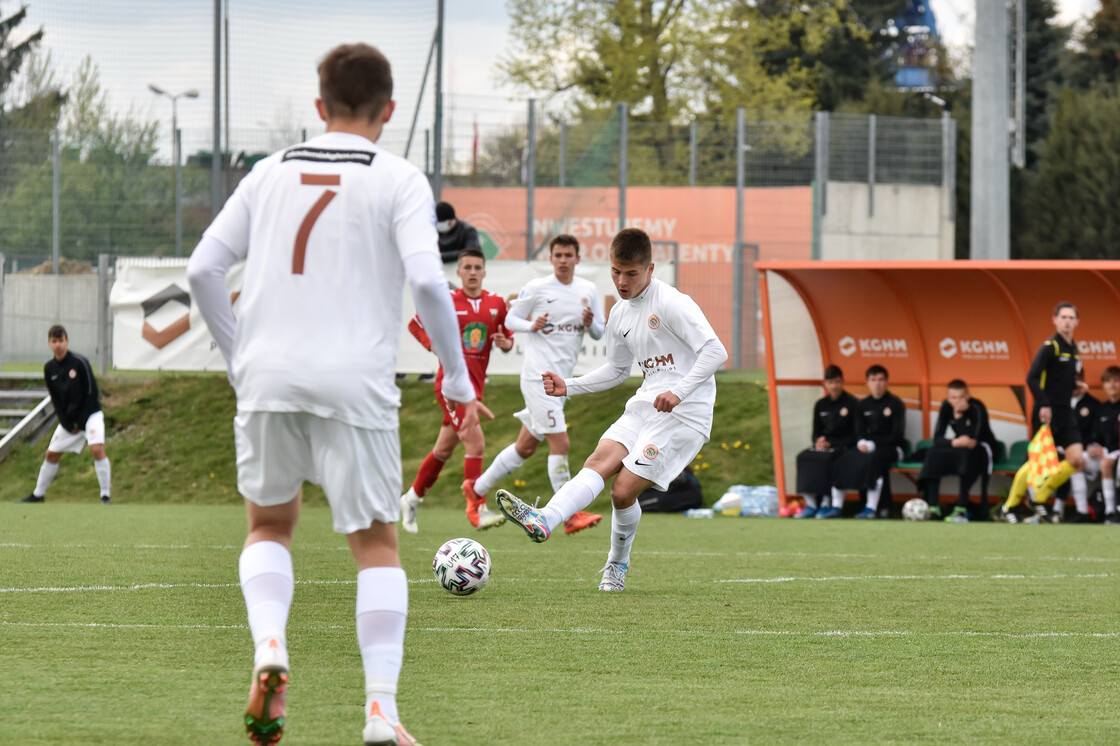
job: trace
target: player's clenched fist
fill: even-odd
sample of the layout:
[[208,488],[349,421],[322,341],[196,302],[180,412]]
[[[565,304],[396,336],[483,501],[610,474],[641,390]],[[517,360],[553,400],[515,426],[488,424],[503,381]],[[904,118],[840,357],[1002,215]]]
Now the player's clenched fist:
[[545,392],[549,395],[559,397],[566,395],[566,386],[563,378],[555,373],[549,371],[542,374],[542,378]]
[[682,400],[670,391],[667,391],[660,394],[655,398],[654,403],[655,410],[661,412],[671,412]]

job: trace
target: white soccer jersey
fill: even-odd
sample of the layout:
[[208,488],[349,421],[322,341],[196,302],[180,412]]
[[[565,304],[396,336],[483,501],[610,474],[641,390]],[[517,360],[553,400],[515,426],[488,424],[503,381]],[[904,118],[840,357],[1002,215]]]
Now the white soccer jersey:
[[[640,401],[652,403],[658,395],[673,388],[690,371],[697,359],[697,351],[717,336],[701,310],[689,296],[656,279],[652,279],[646,290],[636,298],[624,300],[614,304],[608,321],[606,337],[608,364],[628,369],[635,360],[645,376],[642,384],[628,403]],[[710,376],[669,413],[709,438],[711,429],[716,391],[715,378]]]
[[533,321],[544,313],[548,313],[548,322],[540,331],[525,333],[522,337],[525,341],[525,357],[521,375],[522,379],[540,381],[542,372],[551,371],[563,377],[570,377],[583,343],[585,328],[582,321],[584,308],[592,308],[597,322],[603,323],[601,308],[595,283],[580,277],[573,277],[572,282],[565,286],[554,274],[533,280],[526,284],[510,307],[509,313]]
[[307,412],[369,429],[397,429],[400,394],[394,380],[405,274],[402,259],[416,252],[435,251],[438,244],[432,194],[426,178],[416,167],[358,135],[329,132],[260,161],[239,186],[206,232],[246,262],[233,347],[232,369],[239,411]]

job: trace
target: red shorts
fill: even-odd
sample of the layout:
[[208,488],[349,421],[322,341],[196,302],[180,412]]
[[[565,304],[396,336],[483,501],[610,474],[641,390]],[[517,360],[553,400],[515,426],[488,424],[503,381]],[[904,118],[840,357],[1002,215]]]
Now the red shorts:
[[[444,413],[441,426],[452,426],[458,429],[460,423],[457,413],[453,413],[442,393],[441,386],[436,385],[434,391],[436,399]],[[482,392],[476,389],[476,397],[481,403],[482,399]]]

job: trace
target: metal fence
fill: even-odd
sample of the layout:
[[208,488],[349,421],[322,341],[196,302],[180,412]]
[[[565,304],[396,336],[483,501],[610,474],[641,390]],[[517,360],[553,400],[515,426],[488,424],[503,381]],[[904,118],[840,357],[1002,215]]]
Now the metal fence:
[[[462,217],[481,229],[489,256],[505,259],[536,259],[554,232],[574,232],[594,258],[605,259],[605,245],[621,225],[643,226],[659,244],[662,260],[670,245],[679,263],[678,284],[698,300],[727,342],[736,367],[759,367],[754,260],[762,258],[813,258],[821,256],[822,230],[830,216],[829,188],[853,182],[866,183],[868,210],[874,216],[876,189],[883,186],[938,187],[951,193],[955,135],[951,120],[919,120],[818,113],[812,118],[739,111],[730,119],[680,123],[648,122],[621,105],[589,113],[575,122],[534,102],[457,97],[448,108],[440,180],[436,180],[429,133],[424,133],[424,164]],[[185,146],[180,167],[153,152],[122,150],[114,140],[69,142],[62,131],[7,131],[0,148],[0,250],[7,256],[6,272],[18,272],[44,261],[56,265],[64,258],[95,264],[99,254],[161,256],[189,253],[212,217],[209,152]],[[234,149],[223,162],[224,187],[228,195],[258,159],[316,132],[264,129],[235,131]],[[202,133],[183,132],[183,142],[200,142]],[[385,144],[404,149],[398,136]]]

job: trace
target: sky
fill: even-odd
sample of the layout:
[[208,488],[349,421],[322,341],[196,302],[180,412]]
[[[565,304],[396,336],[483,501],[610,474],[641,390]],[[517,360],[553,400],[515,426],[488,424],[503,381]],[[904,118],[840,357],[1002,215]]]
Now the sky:
[[[316,94],[315,65],[323,53],[337,42],[363,40],[381,47],[393,63],[398,108],[382,142],[394,152],[403,152],[419,97],[419,88],[435,24],[436,0],[334,0],[328,5],[296,0],[225,0],[230,16],[230,123],[234,150],[273,150],[292,132],[322,131],[311,104]],[[197,89],[197,99],[181,98],[176,106],[186,154],[210,147],[213,85],[213,2],[167,0],[0,0],[0,15],[6,16],[26,2],[30,12],[20,31],[44,28],[44,43],[63,82],[67,83],[87,53],[98,66],[113,109],[159,121],[170,153],[171,102],[147,89],[150,83],[174,93]],[[525,121],[525,103],[512,89],[501,85],[494,67],[507,47],[509,23],[505,0],[445,0],[445,88],[451,97],[445,130],[452,132],[451,148],[468,148],[475,122],[483,129],[516,126]],[[945,42],[963,51],[971,44],[975,2],[988,0],[930,0]],[[432,82],[427,83],[410,156],[422,161],[424,129],[432,122]],[[1059,0],[1060,21],[1068,23],[1096,12],[1100,0]]]

